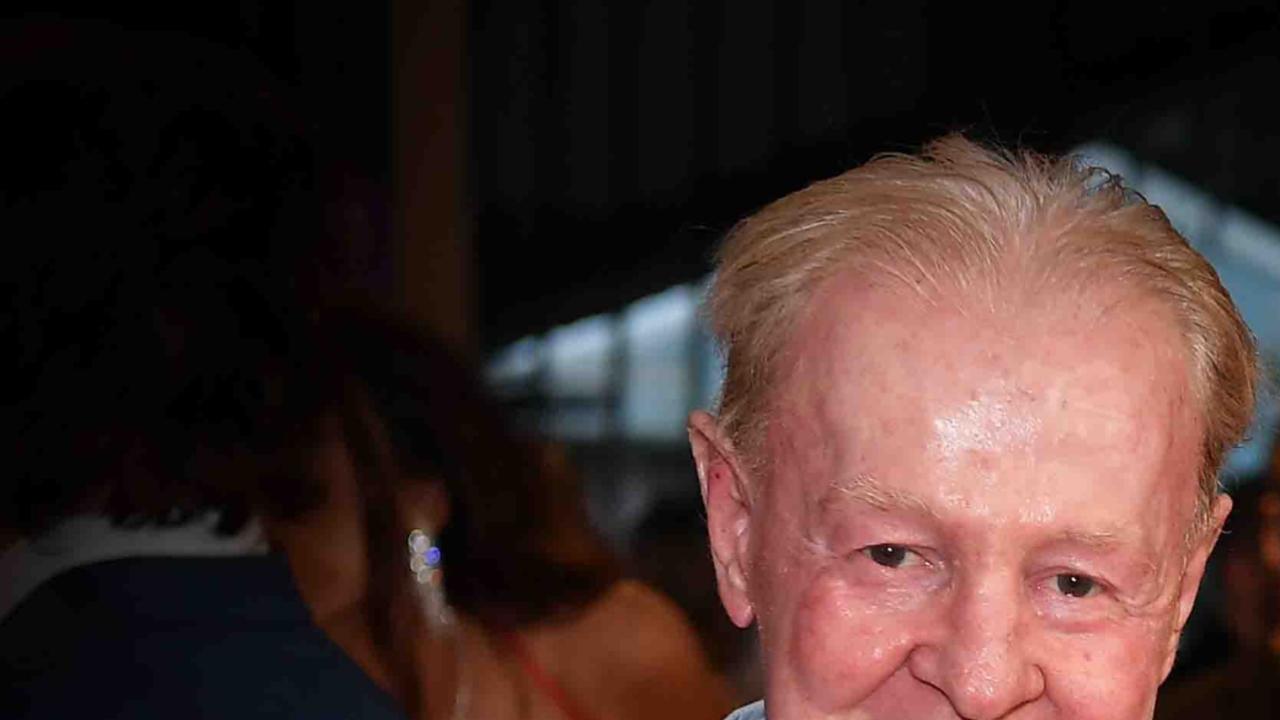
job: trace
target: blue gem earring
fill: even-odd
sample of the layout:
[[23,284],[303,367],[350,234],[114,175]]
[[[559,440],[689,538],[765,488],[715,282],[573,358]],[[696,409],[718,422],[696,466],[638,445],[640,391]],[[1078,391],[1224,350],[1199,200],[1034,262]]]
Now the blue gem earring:
[[409,568],[415,580],[426,616],[433,626],[440,627],[452,625],[454,618],[444,593],[443,554],[434,537],[429,530],[413,529],[408,537]]

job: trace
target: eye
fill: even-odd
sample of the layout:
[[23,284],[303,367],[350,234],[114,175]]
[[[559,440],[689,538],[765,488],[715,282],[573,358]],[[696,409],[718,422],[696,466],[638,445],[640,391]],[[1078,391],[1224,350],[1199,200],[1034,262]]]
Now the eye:
[[866,547],[859,551],[879,565],[890,568],[898,568],[911,563],[919,558],[918,554],[901,545],[885,544],[879,544]]
[[1084,598],[1094,595],[1101,589],[1098,581],[1085,575],[1064,573],[1055,576],[1055,583],[1058,591],[1064,595],[1074,598]]

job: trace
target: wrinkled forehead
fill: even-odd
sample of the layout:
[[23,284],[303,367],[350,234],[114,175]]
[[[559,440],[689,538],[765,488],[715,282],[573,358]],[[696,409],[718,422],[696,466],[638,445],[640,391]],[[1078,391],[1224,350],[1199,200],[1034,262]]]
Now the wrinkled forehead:
[[785,350],[774,393],[767,445],[771,461],[783,454],[821,459],[835,453],[859,452],[858,445],[912,432],[923,442],[978,448],[1011,445],[1034,434],[1024,423],[1057,416],[1071,408],[1070,429],[1084,443],[1102,437],[1156,456],[1175,437],[1192,433],[1197,447],[1200,428],[1183,340],[1167,310],[1157,302],[1111,288],[1101,288],[1086,299],[1073,296],[1031,298],[1019,307],[995,309],[990,303],[968,303],[960,293],[925,298],[904,289],[871,285],[853,276],[835,276],[820,286]]

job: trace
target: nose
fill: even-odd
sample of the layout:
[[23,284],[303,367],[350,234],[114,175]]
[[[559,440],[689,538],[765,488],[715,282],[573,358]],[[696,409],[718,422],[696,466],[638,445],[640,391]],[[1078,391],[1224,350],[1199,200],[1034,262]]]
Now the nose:
[[957,592],[950,599],[949,607],[942,609],[936,633],[912,652],[908,666],[917,678],[933,686],[947,696],[957,714],[968,720],[998,720],[1039,697],[1044,692],[1044,677],[1041,668],[1029,658],[1021,620],[1023,607],[1021,592],[1016,583],[986,582]]

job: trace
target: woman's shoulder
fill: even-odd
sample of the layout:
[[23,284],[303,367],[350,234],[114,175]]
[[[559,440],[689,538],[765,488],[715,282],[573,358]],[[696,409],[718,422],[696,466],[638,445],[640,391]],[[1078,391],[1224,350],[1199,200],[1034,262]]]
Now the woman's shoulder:
[[616,582],[564,628],[564,632],[586,646],[597,644],[615,660],[641,660],[654,655],[661,656],[673,651],[695,650],[700,655],[695,632],[685,614],[675,602],[657,589],[637,580],[624,579]]
[[591,690],[597,707],[605,706],[617,709],[612,716],[621,717],[617,712],[636,710],[636,717],[652,717],[655,711],[669,717],[720,718],[728,708],[728,689],[722,678],[714,672],[691,624],[677,604],[658,590],[636,580],[619,580],[572,621],[538,631],[547,634],[539,643],[566,664],[558,673],[573,687]]
[[604,618],[626,617],[633,622],[638,619],[659,623],[677,623],[683,625],[687,624],[682,611],[668,596],[647,584],[635,579],[621,579],[616,582],[589,608],[589,612]]

